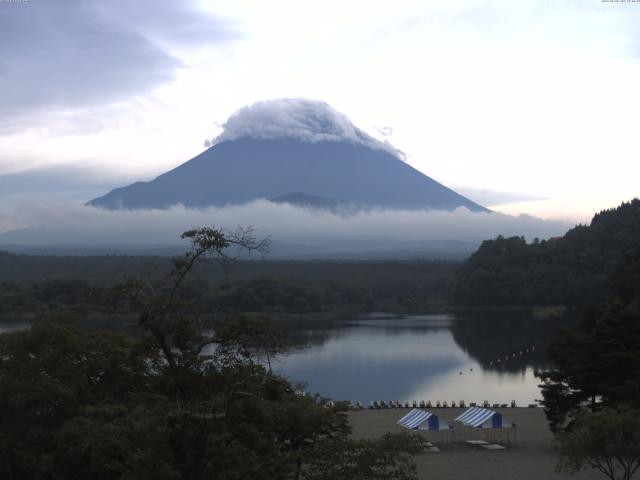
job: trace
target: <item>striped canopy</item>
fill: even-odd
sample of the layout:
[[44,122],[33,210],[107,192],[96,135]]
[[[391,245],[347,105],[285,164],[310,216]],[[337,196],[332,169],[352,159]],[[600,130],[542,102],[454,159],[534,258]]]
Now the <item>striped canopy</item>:
[[492,429],[501,428],[513,428],[517,425],[513,423],[505,420],[500,413],[489,409],[478,407],[471,407],[464,412],[459,416],[455,418],[455,421],[464,425],[475,428],[488,428]]
[[452,427],[446,422],[441,422],[437,416],[426,410],[412,409],[409,413],[401,418],[401,419],[396,423],[406,428],[414,430],[425,430],[432,431],[447,430]]

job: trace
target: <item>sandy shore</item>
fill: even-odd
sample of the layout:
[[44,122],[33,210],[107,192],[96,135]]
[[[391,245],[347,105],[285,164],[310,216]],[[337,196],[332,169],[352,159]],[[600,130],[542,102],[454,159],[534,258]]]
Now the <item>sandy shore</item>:
[[[443,450],[439,453],[427,453],[416,458],[421,479],[462,480],[484,480],[507,479],[527,480],[564,479],[603,479],[602,475],[596,472],[583,472],[573,477],[555,472],[555,466],[559,458],[552,448],[552,435],[548,428],[543,409],[510,408],[506,409],[495,409],[503,414],[504,418],[517,424],[518,434],[518,442],[511,445],[505,450],[495,451],[478,450],[459,441],[441,445]],[[357,438],[375,438],[387,432],[398,433],[406,430],[396,424],[397,420],[407,413],[410,409],[387,409],[385,410],[366,410],[350,412],[349,417],[353,430],[353,436]],[[443,420],[450,422],[464,410],[459,408],[429,409]]]

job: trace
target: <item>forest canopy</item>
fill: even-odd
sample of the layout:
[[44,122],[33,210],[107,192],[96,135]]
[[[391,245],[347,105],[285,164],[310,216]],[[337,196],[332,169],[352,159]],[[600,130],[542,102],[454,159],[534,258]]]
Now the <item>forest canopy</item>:
[[457,271],[451,285],[451,296],[454,303],[460,305],[517,305],[524,306],[547,305],[585,305],[589,303],[604,302],[611,291],[609,279],[624,256],[634,251],[640,243],[640,199],[634,199],[613,209],[605,210],[595,215],[589,225],[578,225],[561,237],[527,243],[523,237],[500,237],[483,242],[479,248]]
[[265,317],[230,316],[218,323],[213,333],[205,332],[198,316],[180,292],[196,264],[208,257],[220,262],[226,260],[225,251],[232,244],[248,249],[260,249],[264,245],[249,234],[230,235],[207,228],[185,232],[193,247],[184,257],[176,258],[167,274],[157,282],[131,281],[119,285],[118,290],[137,311],[141,335],[135,339],[122,332],[92,332],[80,329],[63,316],[35,322],[29,329],[0,334],[0,478],[13,480],[50,479],[122,480],[147,477],[162,480],[239,479],[346,480],[411,480],[417,478],[413,456],[425,450],[425,440],[417,434],[386,435],[376,440],[351,440],[345,404],[328,404],[324,399],[301,394],[288,380],[271,372],[268,357],[287,350],[286,337]]

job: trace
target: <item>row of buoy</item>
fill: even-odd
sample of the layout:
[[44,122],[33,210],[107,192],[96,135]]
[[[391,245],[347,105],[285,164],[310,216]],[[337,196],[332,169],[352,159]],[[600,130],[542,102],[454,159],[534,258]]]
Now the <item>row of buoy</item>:
[[490,361],[489,364],[491,366],[503,363],[511,359],[514,359],[522,356],[526,354],[535,352],[536,348],[534,344],[533,346],[525,348],[525,349],[518,352],[505,355],[504,358],[500,357],[494,361]]

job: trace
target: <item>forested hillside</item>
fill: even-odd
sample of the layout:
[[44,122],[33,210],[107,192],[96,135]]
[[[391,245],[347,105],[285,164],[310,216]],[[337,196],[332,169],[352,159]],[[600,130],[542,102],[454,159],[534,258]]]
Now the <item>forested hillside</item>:
[[623,257],[611,278],[611,295],[605,304],[590,306],[576,324],[569,328],[559,329],[547,351],[554,367],[540,373],[546,414],[552,430],[563,430],[567,425],[568,420],[576,418],[576,414],[587,406],[597,411],[605,407],[626,407],[640,408],[640,306],[640,248],[633,254],[628,254]]
[[[181,291],[181,296],[203,314],[251,312],[306,314],[318,312],[336,314],[380,310],[402,312],[421,311],[446,303],[448,285],[458,264],[450,262],[412,261],[351,261],[347,262],[295,261],[247,261],[237,261],[226,271],[204,263],[196,267],[192,276]],[[116,256],[70,257],[12,255],[0,253],[0,321],[41,318],[56,311],[74,312],[85,318],[105,317],[112,318],[131,314],[131,309],[114,287],[130,280],[160,281],[170,264],[168,257],[138,257]]]
[[529,243],[522,237],[498,238],[483,242],[479,248],[458,270],[452,283],[451,295],[454,303],[461,305],[579,305],[604,301],[610,292],[609,276],[614,272],[621,258],[635,250],[640,244],[640,199],[635,199],[616,208],[597,213],[589,225],[579,225],[567,232],[563,237]]

